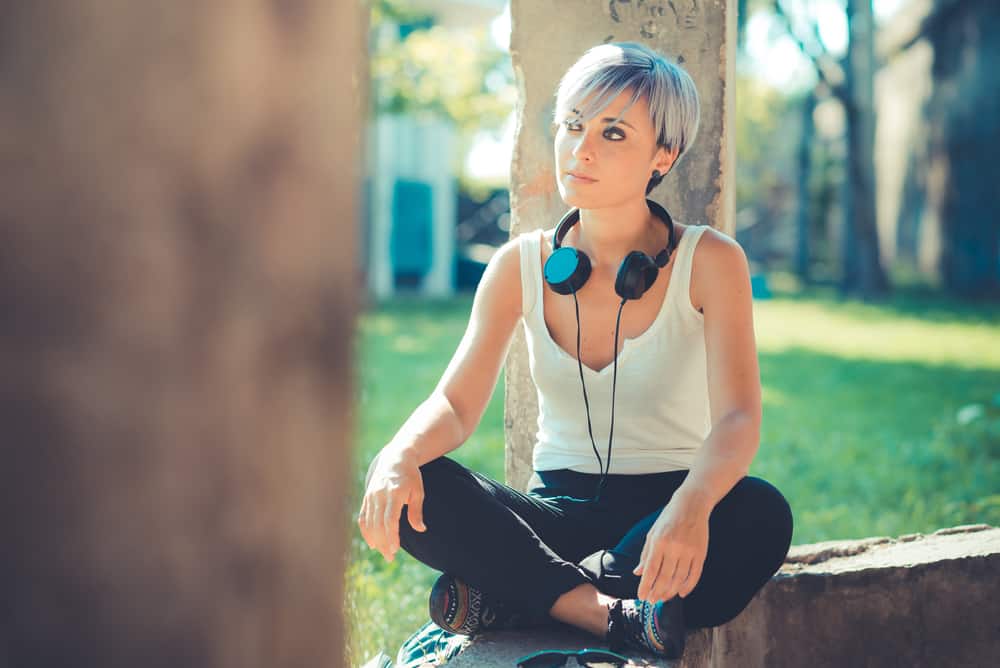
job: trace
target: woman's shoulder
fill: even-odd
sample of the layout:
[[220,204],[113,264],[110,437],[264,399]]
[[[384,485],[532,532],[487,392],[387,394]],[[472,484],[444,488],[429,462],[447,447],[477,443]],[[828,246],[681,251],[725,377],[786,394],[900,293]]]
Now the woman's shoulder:
[[697,230],[698,237],[692,250],[692,261],[693,267],[701,265],[716,265],[720,263],[727,265],[741,262],[746,257],[742,247],[733,237],[722,231],[708,225],[687,225],[690,230]]
[[742,246],[731,236],[709,225],[689,225],[688,228],[698,228],[698,238],[692,251],[691,259],[690,296],[692,305],[699,311],[703,311],[704,286],[709,282],[717,283],[733,275],[746,271],[747,259]]
[[519,318],[522,312],[521,267],[521,258],[519,238],[513,236],[496,249],[492,254],[477,285],[473,306],[474,313],[479,304],[486,305],[492,314],[496,315],[495,309],[499,307],[500,312],[516,314]]
[[555,227],[546,229],[544,228],[537,228],[521,232],[511,241],[515,241],[519,248],[524,246],[526,242],[532,247],[540,246],[539,251],[539,260],[543,264],[551,249],[555,231]]
[[543,241],[551,241],[555,232],[555,227],[549,228],[538,228],[522,231],[514,238],[517,239],[529,239],[533,240],[538,239],[538,235],[541,234]]

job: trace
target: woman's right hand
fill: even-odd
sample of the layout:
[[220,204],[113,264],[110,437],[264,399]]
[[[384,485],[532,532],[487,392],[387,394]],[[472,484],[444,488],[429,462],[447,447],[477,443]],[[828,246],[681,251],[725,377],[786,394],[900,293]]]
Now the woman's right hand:
[[366,482],[366,488],[358,518],[361,534],[369,546],[381,552],[387,561],[392,561],[399,546],[399,525],[403,505],[407,505],[409,522],[416,531],[426,531],[422,515],[424,491],[421,471],[414,460],[396,450],[385,447],[370,464]]

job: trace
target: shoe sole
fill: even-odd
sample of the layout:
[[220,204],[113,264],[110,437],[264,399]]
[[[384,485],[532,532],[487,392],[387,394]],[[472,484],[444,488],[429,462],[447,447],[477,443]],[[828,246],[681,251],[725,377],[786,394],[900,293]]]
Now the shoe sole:
[[[468,587],[460,584],[450,575],[442,574],[437,580],[431,590],[429,597],[429,612],[431,620],[441,628],[452,633],[464,635],[471,635],[477,629],[470,629],[460,630],[467,620],[469,610]],[[452,618],[454,624],[447,621],[448,616]]]

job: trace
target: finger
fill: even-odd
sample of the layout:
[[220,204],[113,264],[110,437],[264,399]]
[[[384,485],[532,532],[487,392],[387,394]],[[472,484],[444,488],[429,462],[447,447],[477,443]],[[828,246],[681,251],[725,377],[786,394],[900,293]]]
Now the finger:
[[383,553],[381,541],[381,524],[374,519],[379,516],[377,499],[373,496],[368,499],[365,511],[365,516],[363,521],[364,527],[364,534],[371,548]]
[[423,495],[422,490],[417,490],[412,493],[407,504],[407,510],[409,523],[415,530],[423,532],[427,530],[423,520],[422,503],[423,505]]
[[653,590],[648,600],[654,603],[660,600],[665,600],[665,595],[669,588],[677,570],[678,560],[675,555],[671,554],[664,558],[658,577]]
[[385,535],[385,543],[387,554],[386,558],[391,561],[398,548],[398,527],[400,516],[400,508],[396,499],[390,496],[383,517],[383,523]]
[[679,559],[675,573],[668,584],[665,588],[663,595],[663,600],[669,600],[676,596],[680,588],[684,583],[689,575],[691,564],[691,558],[686,556]]
[[383,514],[383,503],[379,496],[377,495],[372,498],[370,505],[366,521],[373,548],[380,552],[384,557],[386,556],[385,543],[385,535],[381,518]]
[[633,571],[633,573],[640,576],[640,581],[638,587],[641,592],[643,583],[646,581],[646,576],[648,557],[647,558],[648,551],[646,546],[649,542],[645,543],[637,566]]
[[640,585],[638,598],[645,600],[650,600],[650,595],[654,588],[663,566],[663,557],[658,553],[654,552],[651,555],[645,569]]
[[680,593],[681,597],[686,598],[697,585],[701,577],[703,566],[703,560],[695,559],[692,564],[692,568],[685,586]]
[[377,536],[372,520],[372,514],[374,503],[372,498],[366,497],[361,512],[361,518],[359,523],[361,527],[362,534],[370,548],[374,549],[378,549]]
[[656,594],[657,600],[665,600],[666,596],[672,585],[679,567],[679,559],[676,554],[672,554],[668,561],[669,563],[664,564],[664,568],[661,571],[661,577]]
[[373,537],[374,546],[385,558],[386,554],[386,536],[382,518],[384,514],[384,499],[377,497],[373,502],[369,520],[370,522],[370,531]]
[[385,549],[381,518],[382,514],[380,510],[381,506],[378,493],[371,495],[368,499],[368,504],[365,510],[365,534],[372,549],[377,550],[385,557]]
[[366,498],[362,500],[362,504],[357,517],[357,522],[361,534],[367,545],[371,546],[367,536],[366,516],[367,510],[366,508],[367,502]]
[[648,540],[644,545],[640,556],[639,561],[635,569],[633,569],[633,574],[639,575],[644,571],[646,559]]

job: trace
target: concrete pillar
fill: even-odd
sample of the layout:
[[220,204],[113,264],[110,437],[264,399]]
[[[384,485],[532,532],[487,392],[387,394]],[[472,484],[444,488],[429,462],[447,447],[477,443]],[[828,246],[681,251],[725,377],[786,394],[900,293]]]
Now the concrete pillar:
[[[559,196],[554,175],[553,136],[550,124],[558,80],[571,64],[591,46],[612,41],[641,41],[672,58],[686,69],[697,84],[701,105],[700,129],[695,144],[652,194],[679,221],[686,224],[707,224],[734,235],[734,139],[732,135],[733,85],[736,48],[736,0],[613,0],[598,2],[579,0],[557,0],[541,3],[531,0],[511,0],[511,54],[520,95],[511,183],[512,237],[532,229],[553,227],[568,208]],[[506,481],[522,490],[531,474],[531,455],[537,423],[536,389],[530,377],[523,331],[518,327],[505,367]]]
[[366,104],[365,17],[361,3],[173,0],[165,3],[37,0],[4,4],[0,31],[0,127],[0,409],[4,456],[0,472],[0,666],[58,667],[235,668],[344,665],[343,580],[348,532],[355,524],[348,497],[351,478],[351,344],[357,295],[355,250],[360,138]]

